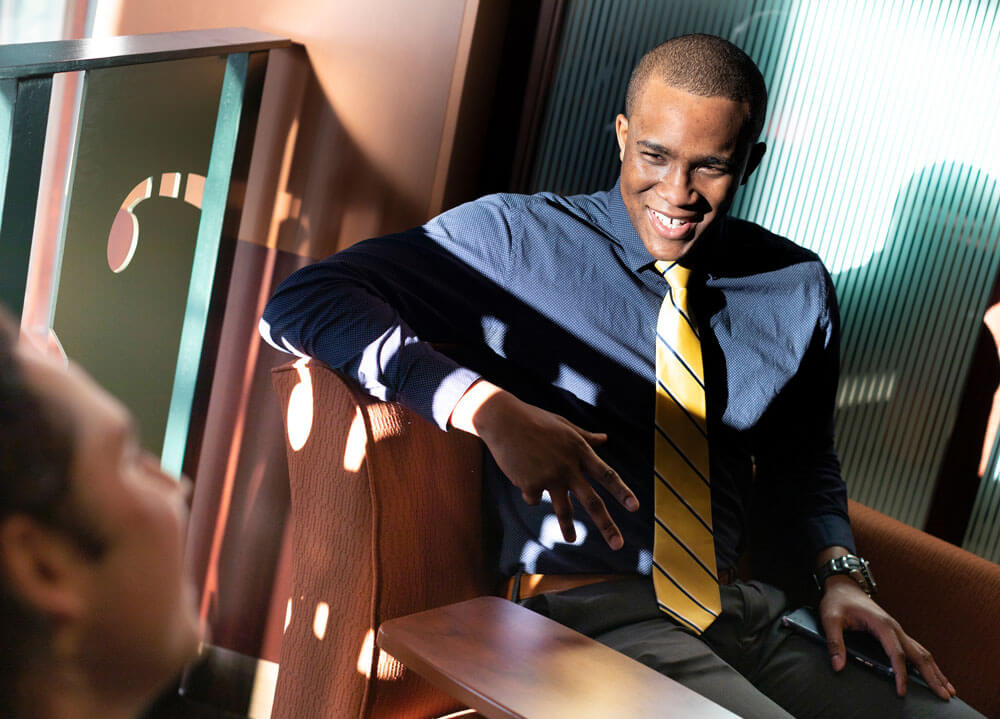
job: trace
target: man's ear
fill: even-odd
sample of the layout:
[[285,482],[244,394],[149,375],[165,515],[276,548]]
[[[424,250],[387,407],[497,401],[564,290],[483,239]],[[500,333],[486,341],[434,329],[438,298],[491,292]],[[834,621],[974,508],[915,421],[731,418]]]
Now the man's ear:
[[616,116],[616,134],[620,150],[619,157],[620,161],[624,161],[624,151],[627,139],[628,125],[628,119],[623,113]]
[[80,618],[86,610],[87,602],[85,580],[88,573],[87,561],[74,546],[69,538],[26,515],[15,514],[0,521],[0,568],[9,590],[25,604],[56,622],[72,621]]
[[740,184],[745,184],[753,173],[756,171],[766,151],[766,143],[758,142],[751,147],[745,171],[744,172]]

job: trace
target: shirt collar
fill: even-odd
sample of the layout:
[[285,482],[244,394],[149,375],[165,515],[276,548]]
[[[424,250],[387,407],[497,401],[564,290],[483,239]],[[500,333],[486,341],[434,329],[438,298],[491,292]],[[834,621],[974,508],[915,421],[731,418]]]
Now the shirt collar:
[[654,259],[649,253],[634,227],[624,204],[620,189],[619,179],[609,193],[609,217],[613,236],[622,250],[622,258],[631,271],[636,273],[647,267],[651,267]]

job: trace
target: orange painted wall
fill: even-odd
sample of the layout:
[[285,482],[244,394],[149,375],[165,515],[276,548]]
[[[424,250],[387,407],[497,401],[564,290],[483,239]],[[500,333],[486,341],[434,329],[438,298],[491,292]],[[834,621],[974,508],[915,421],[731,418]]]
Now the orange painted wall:
[[[448,111],[449,97],[466,7],[479,5],[465,0],[281,0],[179,0],[155,3],[136,0],[100,0],[97,9],[94,34],[129,34],[243,25],[285,36],[303,45],[313,74],[294,102],[306,103],[307,116],[292,131],[309,130],[311,137],[298,139],[286,174],[288,185],[277,190],[288,195],[283,211],[302,225],[295,234],[286,231],[280,239],[281,248],[317,257],[365,237],[410,226],[427,219]],[[273,227],[285,218],[273,218],[271,245],[275,242]],[[240,238],[262,242],[261,236]]]

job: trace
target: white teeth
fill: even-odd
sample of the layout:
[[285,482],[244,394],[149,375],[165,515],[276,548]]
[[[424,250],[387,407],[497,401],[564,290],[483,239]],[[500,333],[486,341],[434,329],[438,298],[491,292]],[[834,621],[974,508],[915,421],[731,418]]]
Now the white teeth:
[[688,223],[686,220],[671,218],[655,210],[651,210],[655,217],[663,224],[669,227],[680,227]]

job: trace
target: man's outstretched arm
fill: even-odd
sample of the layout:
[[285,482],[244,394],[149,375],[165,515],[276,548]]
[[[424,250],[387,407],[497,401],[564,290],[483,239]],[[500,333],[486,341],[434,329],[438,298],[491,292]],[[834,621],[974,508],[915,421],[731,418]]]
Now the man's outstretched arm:
[[[507,477],[520,489],[526,501],[536,505],[547,490],[566,541],[574,541],[572,495],[584,506],[612,549],[621,548],[623,537],[591,483],[604,485],[628,510],[638,509],[638,501],[618,476],[592,449],[607,438],[584,430],[561,417],[524,402],[482,379],[479,375],[437,350],[424,334],[446,343],[484,345],[480,321],[464,326],[456,309],[470,305],[466,288],[507,286],[513,242],[502,198],[492,197],[454,209],[418,229],[365,242],[300,270],[283,283],[265,309],[260,333],[277,349],[318,358],[354,378],[373,396],[407,405],[442,428],[453,426],[480,436]],[[483,312],[497,310],[484,305]]]
[[586,431],[558,415],[524,402],[508,392],[485,380],[478,380],[460,399],[451,416],[451,426],[481,437],[502,471],[520,491],[527,504],[538,505],[544,492],[548,492],[564,538],[571,543],[576,539],[570,495],[574,496],[588,513],[611,549],[617,550],[623,547],[623,536],[591,483],[600,483],[630,512],[638,509],[638,500],[616,472],[597,455],[594,449],[606,440],[605,434]]

